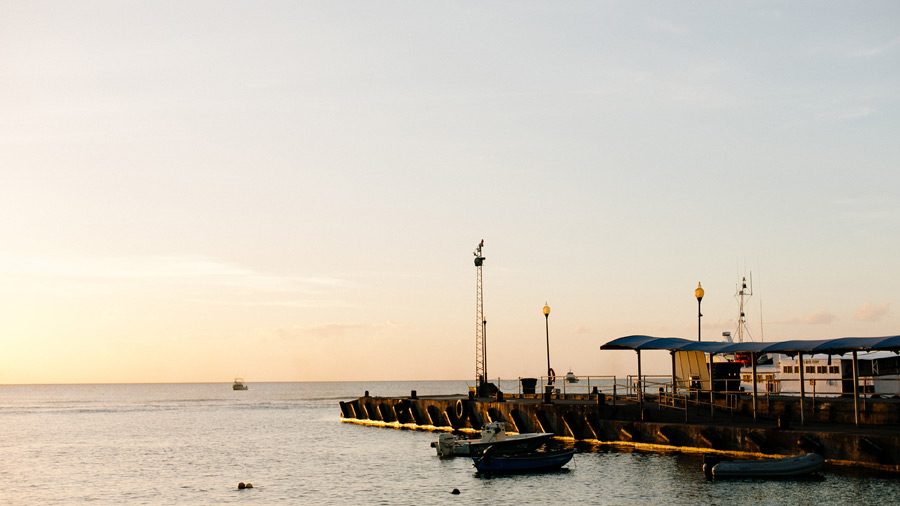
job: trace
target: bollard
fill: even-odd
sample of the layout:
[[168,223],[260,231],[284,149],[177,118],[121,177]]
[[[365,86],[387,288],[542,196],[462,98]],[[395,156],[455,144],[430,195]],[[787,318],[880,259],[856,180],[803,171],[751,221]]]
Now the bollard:
[[498,402],[504,402],[504,396],[502,391],[498,390],[496,396],[497,403]]
[[410,398],[413,399],[417,399],[417,391],[415,390],[411,390],[411,393]]
[[552,385],[547,385],[545,386],[543,402],[546,404],[551,404],[552,402],[552,393],[553,389]]

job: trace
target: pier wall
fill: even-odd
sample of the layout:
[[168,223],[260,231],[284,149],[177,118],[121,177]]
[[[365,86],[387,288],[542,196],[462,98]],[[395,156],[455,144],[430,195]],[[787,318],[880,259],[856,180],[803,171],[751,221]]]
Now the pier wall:
[[800,426],[799,403],[794,399],[759,399],[758,414],[766,421],[748,423],[745,416],[752,415],[752,404],[739,403],[733,411],[704,416],[702,409],[687,413],[689,422],[684,421],[685,411],[672,410],[647,400],[642,408],[638,403],[595,396],[580,398],[556,398],[547,403],[538,398],[518,396],[474,399],[464,396],[441,396],[411,397],[363,397],[340,404],[343,421],[383,425],[424,430],[477,431],[487,422],[504,421],[509,432],[550,432],[559,437],[602,444],[618,444],[654,450],[709,452],[771,456],[793,455],[806,452],[819,453],[832,464],[858,466],[900,473],[900,431],[897,425],[897,406],[869,401],[861,415],[862,424],[878,424],[857,429],[853,424],[853,403],[817,401],[814,407],[808,399],[804,410],[805,424]]

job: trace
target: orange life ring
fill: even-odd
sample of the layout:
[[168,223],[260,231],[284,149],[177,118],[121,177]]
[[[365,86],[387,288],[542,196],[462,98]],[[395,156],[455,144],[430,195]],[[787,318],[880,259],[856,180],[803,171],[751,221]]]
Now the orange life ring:
[[464,419],[467,414],[466,405],[462,400],[457,400],[455,407],[455,414],[458,419]]
[[556,378],[555,372],[551,367],[548,372],[548,384],[553,384]]

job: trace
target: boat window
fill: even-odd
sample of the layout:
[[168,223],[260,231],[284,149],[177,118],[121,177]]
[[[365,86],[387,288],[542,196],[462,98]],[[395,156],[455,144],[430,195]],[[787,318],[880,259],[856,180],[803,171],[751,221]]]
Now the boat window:
[[793,367],[789,365],[785,365],[787,366],[783,366],[783,372],[789,374],[793,372]]
[[836,374],[840,372],[839,367],[839,366],[834,365],[832,366],[828,366],[829,370],[829,374],[830,373]]
[[805,366],[805,372],[809,374],[810,373],[815,373],[815,366]]
[[816,368],[816,372],[820,374],[828,373],[827,372],[827,366],[817,366]]

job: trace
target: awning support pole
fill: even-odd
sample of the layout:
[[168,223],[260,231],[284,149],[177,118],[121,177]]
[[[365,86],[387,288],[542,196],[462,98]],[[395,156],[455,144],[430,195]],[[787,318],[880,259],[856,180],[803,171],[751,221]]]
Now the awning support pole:
[[858,386],[859,382],[857,352],[855,349],[852,353],[853,381],[854,406],[855,426],[858,427],[859,425],[859,390]]
[[752,371],[752,377],[751,379],[753,387],[753,416],[754,422],[757,422],[757,397],[758,393],[757,372],[757,354],[752,352],[751,357]]
[[714,418],[714,404],[713,373],[713,359],[714,353],[710,352],[709,357],[709,366],[710,388],[710,416]]
[[672,391],[673,395],[677,394],[677,390],[676,367],[676,360],[675,353],[677,353],[673,350],[669,352],[671,353],[672,370]]
[[640,411],[641,415],[641,421],[644,417],[643,398],[643,389],[641,367],[641,358],[640,349],[637,349],[638,367],[638,390],[637,395],[638,395]]
[[801,425],[805,425],[805,416],[804,406],[805,386],[804,371],[803,360],[803,353],[798,353],[799,364],[800,370],[800,415]]

